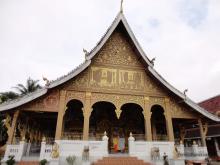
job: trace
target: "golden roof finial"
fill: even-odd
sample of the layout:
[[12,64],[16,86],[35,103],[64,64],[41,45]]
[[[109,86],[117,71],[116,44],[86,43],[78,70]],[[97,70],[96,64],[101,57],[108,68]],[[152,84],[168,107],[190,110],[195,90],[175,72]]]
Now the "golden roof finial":
[[123,13],[123,0],[121,0],[120,12]]

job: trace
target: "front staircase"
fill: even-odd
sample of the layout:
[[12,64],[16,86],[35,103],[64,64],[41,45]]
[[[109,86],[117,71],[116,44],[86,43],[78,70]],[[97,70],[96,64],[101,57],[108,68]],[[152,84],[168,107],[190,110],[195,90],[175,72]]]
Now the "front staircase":
[[147,163],[142,160],[140,160],[135,157],[104,157],[104,158],[93,163],[91,164],[94,165],[152,165],[151,163]]
[[20,165],[39,165],[39,161],[21,161],[17,164]]

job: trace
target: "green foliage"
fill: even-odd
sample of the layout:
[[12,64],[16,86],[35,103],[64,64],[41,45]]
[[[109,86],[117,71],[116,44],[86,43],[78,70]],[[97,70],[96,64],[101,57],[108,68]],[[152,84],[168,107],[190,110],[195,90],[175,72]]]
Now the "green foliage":
[[66,160],[69,165],[74,165],[76,160],[76,156],[72,155],[74,156],[68,156],[66,159]]
[[41,165],[45,165],[49,162],[45,159],[42,160],[38,163]]
[[14,157],[16,156],[13,155],[11,155],[7,158],[9,158],[6,162],[7,165],[14,165],[15,164],[15,160]]
[[18,94],[12,91],[7,91],[9,92],[1,92],[0,95],[0,104],[4,102],[18,98],[20,96]]
[[4,123],[4,119],[1,115],[0,118],[0,147],[4,145],[4,143],[5,145],[8,139],[7,128]]
[[36,90],[41,88],[42,87],[38,84],[39,80],[34,80],[29,77],[26,82],[26,85],[21,84],[17,84],[16,88],[15,86],[14,88],[18,91],[21,96],[25,95],[32,92],[36,91]]

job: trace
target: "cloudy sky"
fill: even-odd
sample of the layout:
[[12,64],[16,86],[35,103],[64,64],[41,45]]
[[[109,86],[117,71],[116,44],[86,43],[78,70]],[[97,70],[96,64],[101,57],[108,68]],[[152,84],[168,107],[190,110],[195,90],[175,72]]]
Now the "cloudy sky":
[[[14,90],[10,87],[14,87],[17,83],[24,83],[29,76],[35,79],[40,79],[42,84],[42,75],[46,76],[50,81],[65,74],[73,69],[84,60],[83,48],[89,50],[94,47],[111,23],[119,11],[120,5],[120,0],[0,0],[0,87],[0,91]],[[150,59],[156,56],[155,68],[164,78],[174,86],[181,91],[187,88],[189,89],[188,96],[197,102],[220,93],[220,0],[140,0],[136,1],[132,0],[124,0],[124,13],[128,22],[141,45]]]

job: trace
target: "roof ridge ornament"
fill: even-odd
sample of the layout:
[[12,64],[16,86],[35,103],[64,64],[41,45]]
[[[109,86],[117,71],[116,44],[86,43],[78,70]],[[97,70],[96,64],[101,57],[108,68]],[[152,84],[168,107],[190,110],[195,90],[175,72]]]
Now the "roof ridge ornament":
[[50,84],[50,82],[46,77],[42,76],[43,80],[44,82],[45,80],[45,86],[49,86]]
[[188,91],[188,89],[185,89],[183,92],[183,93],[185,97],[184,99],[186,100],[187,96],[186,94]]
[[123,13],[123,0],[121,0],[120,13]]
[[152,64],[153,67],[154,65],[154,63],[156,59],[156,57],[155,57],[151,60],[150,59],[150,63]]

